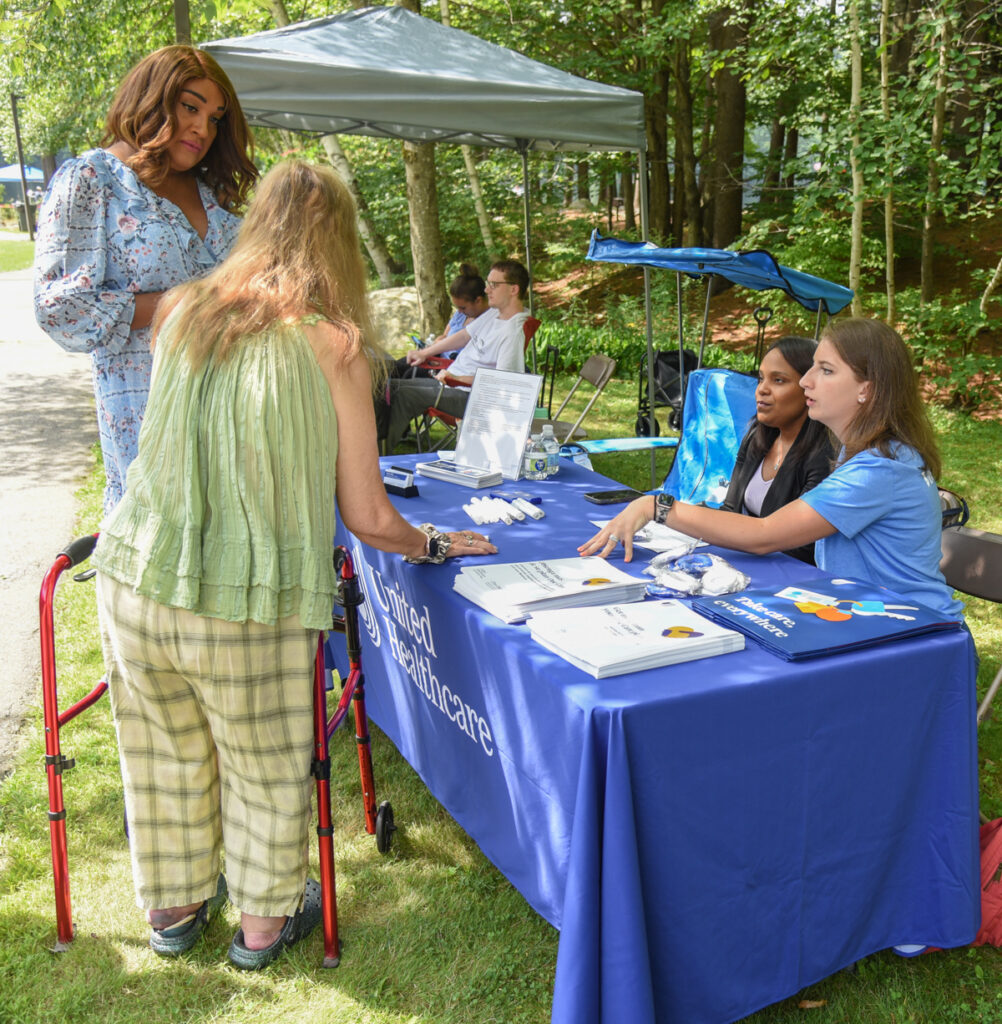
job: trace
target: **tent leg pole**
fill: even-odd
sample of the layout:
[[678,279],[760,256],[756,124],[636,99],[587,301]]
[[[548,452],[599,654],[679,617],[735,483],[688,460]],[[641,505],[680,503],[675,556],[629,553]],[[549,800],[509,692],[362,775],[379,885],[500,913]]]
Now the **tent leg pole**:
[[[530,182],[528,162],[528,140],[518,139],[518,146],[522,162],[523,194],[524,235],[525,243],[525,264],[529,277],[528,307],[530,316],[534,316],[534,294],[531,252],[530,186]],[[531,343],[531,358],[532,372],[536,374],[537,362],[537,352],[535,335]]]
[[820,335],[822,308],[823,304],[822,300],[819,300],[816,320],[816,324],[814,336],[814,340],[817,341]]
[[[702,366],[705,345],[708,327],[708,320],[710,309],[713,276],[708,274],[707,278],[706,297],[704,311],[704,315],[698,355],[697,368]],[[682,368],[680,364],[680,373],[682,372]]]
[[[682,273],[676,271],[677,324],[678,328],[679,360],[680,374],[683,366],[684,330]],[[680,375],[680,409],[684,410],[685,396],[685,383],[684,375]]]
[[[654,386],[654,367],[651,287],[649,267],[644,266],[643,273],[647,364],[649,419],[649,437],[655,437]],[[642,145],[637,154],[640,197],[641,235],[646,242],[649,238],[649,208],[646,145]],[[656,449],[650,448],[650,477],[652,490],[657,487]]]

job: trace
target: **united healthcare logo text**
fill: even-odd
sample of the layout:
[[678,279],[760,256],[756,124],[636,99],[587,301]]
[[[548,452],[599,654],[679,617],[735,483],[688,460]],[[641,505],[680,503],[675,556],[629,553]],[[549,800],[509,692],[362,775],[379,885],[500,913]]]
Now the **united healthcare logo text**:
[[386,577],[376,568],[365,562],[360,551],[356,549],[352,556],[356,568],[364,566],[366,572],[358,574],[367,600],[360,607],[361,618],[374,645],[380,647],[385,633],[388,654],[401,666],[417,689],[453,726],[461,731],[489,757],[494,755],[494,743],[490,725],[487,718],[437,678],[438,658],[430,611],[427,605],[416,607],[410,603],[398,582]]

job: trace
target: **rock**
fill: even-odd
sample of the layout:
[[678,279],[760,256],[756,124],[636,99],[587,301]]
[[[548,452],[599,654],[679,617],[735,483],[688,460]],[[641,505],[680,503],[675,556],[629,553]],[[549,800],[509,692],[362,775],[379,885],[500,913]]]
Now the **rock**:
[[416,287],[398,287],[371,291],[369,295],[371,315],[378,338],[382,345],[394,353],[400,351],[411,346],[408,337],[411,333],[420,333],[420,318]]

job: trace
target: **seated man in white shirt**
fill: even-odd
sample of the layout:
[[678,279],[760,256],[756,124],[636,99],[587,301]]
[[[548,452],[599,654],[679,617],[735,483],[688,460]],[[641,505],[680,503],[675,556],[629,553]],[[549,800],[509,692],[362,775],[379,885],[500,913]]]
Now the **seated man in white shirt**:
[[[461,349],[457,359],[446,369],[427,379],[390,379],[388,386],[388,408],[377,399],[377,421],[382,429],[385,423],[386,451],[391,453],[413,419],[431,405],[460,419],[464,413],[474,375],[480,367],[524,372],[524,324],[529,315],[522,303],[530,282],[525,267],[516,260],[501,260],[491,266],[487,279],[488,310],[467,326],[444,340],[448,347]],[[445,377],[455,378],[462,386],[444,385]]]

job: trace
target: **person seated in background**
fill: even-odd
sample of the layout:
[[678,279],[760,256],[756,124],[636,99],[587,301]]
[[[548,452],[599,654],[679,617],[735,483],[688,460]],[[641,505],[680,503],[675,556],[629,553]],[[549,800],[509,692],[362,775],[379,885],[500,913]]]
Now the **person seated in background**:
[[[529,315],[522,305],[530,282],[526,268],[517,260],[501,260],[491,266],[486,283],[489,309],[470,324],[448,338],[461,348],[460,354],[450,366],[427,379],[390,379],[385,402],[377,395],[376,410],[381,435],[386,437],[386,452],[392,452],[413,418],[432,406],[458,418],[463,415],[475,373],[479,368],[494,368],[524,373],[524,324]],[[446,378],[456,380],[455,386],[446,386]]]
[[923,403],[909,350],[897,332],[880,321],[860,318],[832,321],[822,333],[811,368],[801,379],[810,418],[828,426],[841,445],[834,470],[814,487],[770,514],[757,519],[727,511],[683,503],[665,494],[637,498],[579,548],[579,554],[607,557],[621,541],[627,562],[632,559],[634,534],[652,519],[711,544],[760,555],[816,542],[817,566],[830,574],[863,580],[908,596],[949,619],[963,622],[962,609],[940,571],[942,526],[941,506],[936,481],[941,465],[933,430]]
[[[806,401],[799,381],[811,368],[817,342],[807,338],[787,336],[780,339],[767,350],[760,365],[756,393],[756,416],[742,441],[722,509],[758,517],[765,516],[810,490],[830,473],[835,457],[828,430],[822,423],[809,418]],[[814,565],[814,544],[810,544],[785,551],[791,556]]]
[[393,364],[389,375],[393,378],[431,377],[435,371],[422,365],[432,356],[453,354],[462,346],[452,337],[489,309],[485,282],[476,267],[468,263],[464,263],[449,289],[450,298],[455,310],[444,331],[427,346],[410,350]]

